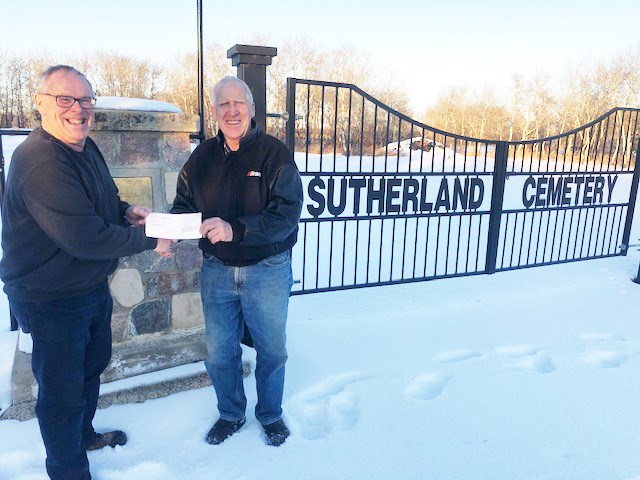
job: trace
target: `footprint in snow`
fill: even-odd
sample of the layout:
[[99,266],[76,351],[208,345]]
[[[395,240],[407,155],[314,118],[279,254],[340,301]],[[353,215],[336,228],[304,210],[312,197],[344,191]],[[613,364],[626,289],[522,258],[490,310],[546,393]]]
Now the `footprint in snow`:
[[499,357],[512,359],[512,366],[517,369],[534,371],[538,373],[552,373],[556,368],[551,358],[537,347],[533,345],[528,345],[509,345],[495,348],[495,354]]
[[610,333],[584,333],[580,335],[581,339],[587,342],[618,342],[623,343],[627,341],[625,337],[621,335]]
[[509,345],[500,347],[496,347],[495,352],[497,356],[502,357],[509,357],[514,358],[535,355],[540,349],[533,345],[529,345],[525,344],[523,345]]
[[603,368],[618,368],[628,360],[628,356],[624,353],[618,351],[608,350],[596,350],[584,354],[581,358],[583,362]]
[[297,394],[287,402],[288,417],[291,421],[298,435],[308,440],[322,439],[335,431],[346,431],[351,429],[357,422],[360,413],[359,396],[348,388],[354,383],[371,378],[371,375],[360,372],[354,372],[330,377],[312,387]]
[[589,350],[578,358],[585,363],[603,368],[617,368],[626,363],[629,358],[628,354],[619,350],[620,345],[628,342],[628,339],[621,335],[610,333],[584,333],[579,336],[585,342],[593,344],[598,344],[593,350]]
[[538,352],[538,353],[532,355],[525,358],[522,358],[515,363],[515,367],[524,370],[529,370],[544,374],[553,372],[556,368],[551,358],[546,354]]
[[435,372],[433,373],[422,374],[414,378],[406,387],[403,392],[405,396],[416,399],[423,400],[432,400],[442,394],[444,388],[451,378],[451,376]]
[[466,349],[456,349],[458,350],[453,350],[442,352],[434,356],[434,360],[438,362],[445,363],[451,363],[465,361],[474,358],[480,357],[482,354],[476,350]]

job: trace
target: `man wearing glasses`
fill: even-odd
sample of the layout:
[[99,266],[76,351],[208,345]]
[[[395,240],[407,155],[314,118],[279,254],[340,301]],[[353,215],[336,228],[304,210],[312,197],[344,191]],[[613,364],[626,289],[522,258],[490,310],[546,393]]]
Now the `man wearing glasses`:
[[104,159],[96,145],[88,136],[94,120],[95,99],[92,87],[84,75],[72,67],[59,65],[47,68],[40,77],[34,101],[43,121],[15,151],[11,163],[2,209],[3,228],[2,239],[3,258],[0,262],[0,273],[11,309],[23,331],[33,335],[32,369],[39,387],[36,411],[47,455],[46,468],[52,480],[91,480],[86,450],[126,444],[126,434],[119,430],[97,434],[92,425],[98,398],[101,374],[108,365],[111,355],[111,322],[112,302],[106,278],[116,269],[119,257],[153,249],[161,256],[171,256],[171,241],[147,238],[142,227],[150,209],[121,201]]

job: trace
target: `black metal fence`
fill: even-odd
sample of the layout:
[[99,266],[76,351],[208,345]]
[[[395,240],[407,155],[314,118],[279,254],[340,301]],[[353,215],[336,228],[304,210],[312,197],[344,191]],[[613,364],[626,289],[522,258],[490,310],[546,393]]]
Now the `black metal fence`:
[[[616,108],[588,124],[561,135],[532,141],[506,142],[469,138],[429,127],[385,105],[354,85],[288,78],[286,128],[280,131],[298,163],[306,193],[298,243],[294,248],[293,262],[295,285],[292,294],[298,294],[455,277],[626,254],[640,175],[637,146],[640,128],[637,109]],[[2,150],[2,135],[25,135],[25,130],[1,130],[0,135],[0,154]],[[4,183],[4,158],[1,178]]]
[[294,248],[294,278],[299,280],[292,294],[297,294],[445,278],[626,254],[639,178],[637,165],[638,109],[616,108],[589,124],[558,136],[533,141],[505,142],[468,138],[439,130],[416,121],[378,101],[354,85],[310,80],[288,79],[286,141],[300,169],[306,194],[298,243]]

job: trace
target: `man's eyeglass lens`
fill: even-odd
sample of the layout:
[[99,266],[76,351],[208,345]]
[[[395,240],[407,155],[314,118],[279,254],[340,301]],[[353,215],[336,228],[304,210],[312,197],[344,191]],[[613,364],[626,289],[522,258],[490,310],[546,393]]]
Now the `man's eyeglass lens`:
[[58,95],[54,95],[46,93],[42,93],[45,95],[55,97],[57,105],[63,108],[69,108],[73,106],[77,100],[79,104],[82,108],[88,109],[95,108],[96,102],[96,98],[90,97],[77,98],[69,96]]

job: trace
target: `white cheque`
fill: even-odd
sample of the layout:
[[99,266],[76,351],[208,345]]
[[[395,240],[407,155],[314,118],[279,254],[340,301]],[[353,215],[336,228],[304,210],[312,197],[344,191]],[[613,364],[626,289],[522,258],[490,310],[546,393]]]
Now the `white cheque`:
[[198,239],[203,237],[199,231],[202,221],[202,213],[180,214],[168,214],[151,212],[146,218],[145,232],[148,237],[170,239],[180,240],[181,239]]

